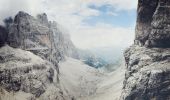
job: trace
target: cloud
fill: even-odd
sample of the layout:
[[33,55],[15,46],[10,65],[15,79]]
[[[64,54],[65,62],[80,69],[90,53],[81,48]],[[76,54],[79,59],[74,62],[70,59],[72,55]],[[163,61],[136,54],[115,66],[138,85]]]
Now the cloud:
[[105,14],[112,16],[118,16],[118,13],[112,12],[113,11],[109,11]]
[[132,9],[136,9],[137,5],[137,0],[87,0],[85,1],[89,4],[94,4],[94,5],[99,7],[103,5],[110,5],[117,9],[118,10],[126,10],[127,11]]
[[44,12],[47,13],[48,16],[50,20],[54,20],[56,21],[64,27],[70,32],[72,39],[74,43],[77,46],[81,48],[96,47],[112,45],[128,45],[130,44],[133,37],[133,33],[135,33],[130,29],[132,28],[114,27],[106,24],[100,23],[96,25],[92,26],[84,25],[83,21],[89,17],[92,16],[98,16],[102,13],[98,10],[89,8],[89,5],[94,5],[99,7],[103,5],[108,5],[108,4],[113,7],[114,7],[117,12],[116,13],[111,11],[107,12],[108,15],[112,15],[116,16],[117,15],[119,11],[128,11],[134,9],[136,9],[137,0],[0,0],[0,22],[2,25],[2,20],[7,17],[9,16],[13,16],[19,11],[25,11],[35,16],[36,14]]
[[[0,3],[0,11],[1,15],[0,17],[1,19],[5,17],[6,16],[10,16],[10,15],[14,16],[18,11],[22,10],[34,15],[41,12],[46,12],[50,14],[50,15],[63,16],[68,16],[75,17],[70,14],[76,13],[80,13],[78,14],[82,16],[80,17],[85,17],[94,15],[96,16],[100,13],[96,10],[92,9],[91,10],[88,6],[92,4],[98,6],[106,5],[107,4],[111,5],[118,10],[128,10],[135,9],[137,0],[1,0]],[[80,20],[82,20],[81,18]]]
[[133,43],[134,35],[134,28],[128,28],[114,27],[110,25],[103,24],[99,24],[97,25],[92,27],[86,26],[87,27],[82,27],[75,31],[72,32],[75,34],[72,34],[72,39],[77,46],[79,46],[79,48],[86,48],[86,49],[90,48],[107,47],[115,46],[115,47],[119,46],[120,47],[126,47],[132,44]]
[[33,15],[35,15],[41,11],[36,9],[39,8],[38,4],[40,3],[36,0],[0,0],[0,24],[4,23],[3,22],[3,18],[4,20],[5,18],[10,16],[14,17],[14,14],[15,16],[18,12],[19,11],[25,11]]

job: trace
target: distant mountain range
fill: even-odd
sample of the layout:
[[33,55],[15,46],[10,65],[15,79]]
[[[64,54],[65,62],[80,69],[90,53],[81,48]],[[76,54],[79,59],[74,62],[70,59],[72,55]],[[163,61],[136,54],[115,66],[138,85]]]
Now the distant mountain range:
[[107,70],[113,71],[114,67],[117,65],[121,64],[123,56],[123,52],[126,47],[120,47],[116,46],[118,47],[107,47],[95,48],[84,50],[80,50],[80,49],[78,50],[80,59],[81,59],[87,64],[90,66],[97,68],[105,67],[109,69]]

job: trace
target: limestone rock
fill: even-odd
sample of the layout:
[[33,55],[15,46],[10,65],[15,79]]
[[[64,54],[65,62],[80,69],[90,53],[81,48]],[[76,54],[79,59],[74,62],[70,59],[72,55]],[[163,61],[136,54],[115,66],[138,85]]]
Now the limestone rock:
[[124,54],[126,62],[126,71],[123,90],[122,91],[121,100],[170,100],[170,32],[169,34],[170,28],[170,19],[170,11],[169,9],[170,5],[170,1],[168,0],[139,0],[138,7],[138,13],[136,29],[136,35],[135,44],[130,47],[130,48],[126,50]]
[[8,39],[8,43],[11,47],[20,48],[33,52],[38,55],[47,59],[53,60],[53,58],[57,59],[57,61],[63,60],[65,55],[68,56],[73,55],[69,52],[73,50],[75,54],[76,50],[70,38],[65,37],[65,34],[61,31],[56,23],[57,22],[49,22],[46,14],[45,13],[37,15],[37,18],[34,17],[24,12],[21,11],[15,16],[14,23],[11,24],[9,28]]
[[169,100],[170,98],[170,88],[169,90],[170,82],[170,57],[170,48],[165,49],[153,48],[148,48],[136,46],[132,46],[132,47],[128,49],[125,53],[126,65],[127,65],[125,77],[123,90],[121,98],[123,99],[121,100]]
[[[66,56],[73,57],[77,57],[76,49],[69,36],[68,33],[64,33],[59,27],[59,25],[55,22],[49,22],[46,14],[45,13],[37,15],[37,17],[32,16],[27,13],[21,11],[15,16],[14,21],[8,24],[8,28],[0,28],[0,39],[0,91],[0,99],[7,100],[13,100],[14,97],[17,100],[70,100],[72,96],[68,96],[66,90],[62,90],[60,86],[59,73],[59,69],[58,65],[59,61],[64,60]],[[23,98],[18,98],[21,94]],[[6,44],[8,46],[3,46]],[[9,99],[9,97],[13,99]]]
[[[60,94],[63,92],[60,90],[59,83],[57,77],[57,72],[54,65],[50,62],[39,57],[28,51],[26,51],[19,49],[15,49],[8,46],[5,46],[0,49],[0,84],[1,92],[0,98],[4,100],[8,100],[7,99],[8,95],[12,98],[18,98],[18,96],[21,92],[23,94],[22,99],[27,100],[64,100],[64,96],[66,98],[68,97],[63,95],[65,94]],[[29,96],[25,95],[29,93]],[[2,92],[2,91],[7,91],[3,93]],[[35,98],[33,99],[28,99],[30,98]],[[9,100],[14,100],[12,99],[8,99]],[[9,93],[13,92],[13,94]]]
[[153,47],[170,47],[170,28],[169,30],[170,22],[170,14],[169,7],[170,5],[169,0],[139,0],[138,5],[137,23],[136,28],[136,35],[135,44],[142,45],[140,46]]
[[7,33],[6,29],[2,26],[0,26],[0,48],[2,45],[3,47],[6,42],[7,37]]

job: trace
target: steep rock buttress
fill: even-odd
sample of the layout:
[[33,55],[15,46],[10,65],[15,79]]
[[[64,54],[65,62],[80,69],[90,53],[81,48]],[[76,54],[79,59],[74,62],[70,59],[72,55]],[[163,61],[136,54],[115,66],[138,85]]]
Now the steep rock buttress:
[[126,62],[126,71],[123,89],[121,97],[121,100],[169,100],[170,98],[170,44],[170,0],[138,0],[137,18],[136,33],[135,43],[130,48],[126,50],[124,54]]

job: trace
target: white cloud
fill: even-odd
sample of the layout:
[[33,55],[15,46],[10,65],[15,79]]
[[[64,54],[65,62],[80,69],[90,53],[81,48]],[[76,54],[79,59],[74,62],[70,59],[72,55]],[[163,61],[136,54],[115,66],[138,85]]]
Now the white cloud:
[[118,16],[118,13],[112,12],[113,11],[109,11],[105,14],[112,16]]
[[4,23],[2,21],[2,20],[7,17],[17,15],[15,14],[19,12],[17,11],[25,11],[33,15],[37,14],[37,13],[41,11],[36,8],[39,8],[38,4],[40,3],[36,0],[0,0],[0,24]]
[[[0,19],[2,24],[2,19],[3,19],[8,16],[14,16],[17,12],[22,10],[27,12],[33,15],[44,12],[47,13],[48,16],[50,20],[55,20],[69,31],[71,35],[73,41],[78,47],[82,48],[95,47],[111,45],[128,45],[130,44],[133,37],[133,33],[135,33],[129,28],[124,28],[118,27],[120,28],[115,28],[111,26],[105,24],[103,25],[90,26],[86,26],[83,24],[83,20],[90,16],[98,16],[100,13],[100,11],[94,9],[90,9],[88,6],[92,4],[96,6],[100,6],[109,4],[110,5],[114,7],[117,11],[123,10],[128,11],[134,9],[136,9],[137,0],[0,0]],[[108,12],[108,14],[116,15],[116,13],[112,12]]]
[[92,27],[86,26],[87,27],[82,27],[75,31],[72,32],[75,34],[72,34],[72,39],[76,45],[80,47],[81,48],[90,48],[105,47],[116,46],[116,47],[121,45],[121,47],[126,47],[132,44],[133,43],[134,35],[134,29],[132,28],[127,28],[115,27],[108,25],[102,24],[104,25],[97,25]]

